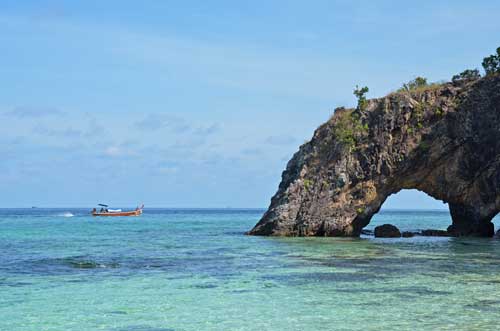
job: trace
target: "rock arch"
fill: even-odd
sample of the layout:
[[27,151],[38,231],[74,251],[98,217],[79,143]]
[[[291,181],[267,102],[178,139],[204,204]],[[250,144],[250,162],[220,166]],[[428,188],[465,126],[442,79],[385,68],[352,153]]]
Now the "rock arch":
[[362,229],[380,209],[387,197],[404,189],[416,189],[424,192],[434,198],[448,203],[453,222],[447,230],[454,236],[492,236],[494,227],[491,221],[500,210],[500,75],[493,75],[471,82],[455,85],[448,83],[422,90],[393,93],[383,98],[370,100],[364,110],[338,108],[331,119],[319,127],[310,141],[303,145],[288,163],[277,192],[272,199],[270,207],[259,222],[248,234],[256,235],[315,236],[359,236]]

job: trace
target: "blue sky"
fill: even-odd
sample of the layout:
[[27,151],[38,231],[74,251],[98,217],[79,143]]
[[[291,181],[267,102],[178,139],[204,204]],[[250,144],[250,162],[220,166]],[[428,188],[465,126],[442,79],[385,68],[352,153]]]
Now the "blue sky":
[[[0,166],[0,207],[45,206],[90,206],[103,201],[118,205],[133,205],[144,201],[148,206],[179,207],[266,207],[275,191],[287,161],[302,143],[311,137],[314,129],[331,115],[336,106],[355,104],[352,91],[356,84],[369,85],[371,98],[382,96],[419,74],[434,80],[445,80],[466,68],[480,67],[481,60],[500,45],[499,1],[423,1],[406,3],[399,1],[188,1],[2,1],[0,5],[0,83],[0,151],[3,157]],[[416,192],[404,192],[389,198],[384,208],[444,208],[443,204]]]

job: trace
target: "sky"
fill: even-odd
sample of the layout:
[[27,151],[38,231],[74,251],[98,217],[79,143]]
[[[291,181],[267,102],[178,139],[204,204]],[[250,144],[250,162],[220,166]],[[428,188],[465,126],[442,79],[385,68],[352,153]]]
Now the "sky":
[[[479,68],[483,58],[500,46],[499,1],[344,1],[156,1],[152,0],[20,1],[0,0],[0,154],[0,207],[91,207],[100,202],[132,207],[142,202],[151,207],[267,207],[280,181],[281,173],[298,146],[310,139],[315,128],[330,117],[337,106],[354,106],[353,88],[356,84],[370,86],[368,97],[380,97],[420,74],[432,81],[445,80],[467,68]],[[447,207],[418,191],[404,191],[389,198],[382,208],[434,209]]]

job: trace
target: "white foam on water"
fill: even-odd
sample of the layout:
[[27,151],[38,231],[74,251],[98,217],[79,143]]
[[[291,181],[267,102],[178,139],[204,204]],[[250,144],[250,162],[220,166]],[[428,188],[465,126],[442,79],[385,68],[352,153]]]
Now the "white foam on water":
[[62,213],[57,215],[57,216],[64,217],[71,217],[75,216],[73,213],[69,212],[64,212]]

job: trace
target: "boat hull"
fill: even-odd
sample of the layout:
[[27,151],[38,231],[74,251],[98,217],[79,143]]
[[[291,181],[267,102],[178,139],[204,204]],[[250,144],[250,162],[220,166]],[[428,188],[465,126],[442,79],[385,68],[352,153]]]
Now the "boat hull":
[[140,210],[129,211],[121,212],[92,212],[92,216],[99,217],[114,217],[133,216],[138,216],[142,214],[142,209],[138,209]]

